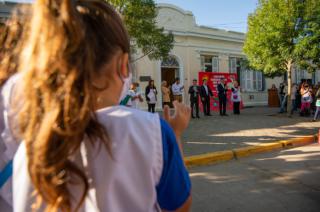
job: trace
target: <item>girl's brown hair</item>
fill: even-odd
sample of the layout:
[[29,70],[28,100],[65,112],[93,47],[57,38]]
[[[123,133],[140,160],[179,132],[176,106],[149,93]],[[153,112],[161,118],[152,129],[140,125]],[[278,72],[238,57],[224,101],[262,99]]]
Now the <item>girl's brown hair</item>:
[[[37,199],[37,203],[45,203],[47,211],[65,211],[78,210],[85,198],[89,187],[87,178],[84,172],[70,160],[70,156],[77,152],[84,138],[88,137],[92,143],[105,143],[109,153],[110,151],[107,133],[95,116],[93,103],[95,99],[93,90],[92,79],[113,57],[116,52],[120,50],[124,53],[129,53],[129,39],[121,18],[109,4],[102,0],[37,0],[33,6],[33,13],[28,34],[24,39],[25,44],[22,51],[19,70],[23,70],[24,96],[24,108],[20,114],[22,136],[25,142],[27,152],[29,173],[34,186]],[[80,181],[83,186],[83,192],[81,200],[75,206],[71,204],[71,193],[68,189],[68,184]]]
[[30,17],[30,6],[26,5],[16,7],[13,11],[10,19],[8,19],[4,25],[1,30],[0,37],[0,84],[1,87],[12,75],[16,73],[19,63],[19,52],[21,48],[22,44],[21,40],[23,33],[28,31],[27,29],[28,25],[28,21]]

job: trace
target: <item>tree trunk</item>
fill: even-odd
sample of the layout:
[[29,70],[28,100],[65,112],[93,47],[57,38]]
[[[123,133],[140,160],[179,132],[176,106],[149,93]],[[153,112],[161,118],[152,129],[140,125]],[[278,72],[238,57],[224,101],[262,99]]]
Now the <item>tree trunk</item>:
[[293,64],[292,60],[289,60],[287,64],[287,73],[288,77],[287,81],[288,85],[288,89],[287,104],[287,113],[290,118],[291,114],[292,104],[291,98],[292,88],[292,68]]

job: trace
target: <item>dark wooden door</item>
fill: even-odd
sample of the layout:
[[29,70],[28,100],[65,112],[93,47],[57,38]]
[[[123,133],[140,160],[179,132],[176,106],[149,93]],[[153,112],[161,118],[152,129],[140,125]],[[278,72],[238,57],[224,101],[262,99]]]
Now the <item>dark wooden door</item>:
[[162,71],[162,81],[167,81],[168,85],[170,85],[170,86],[174,83],[175,79],[175,74],[176,70],[173,68],[162,68],[161,73]]

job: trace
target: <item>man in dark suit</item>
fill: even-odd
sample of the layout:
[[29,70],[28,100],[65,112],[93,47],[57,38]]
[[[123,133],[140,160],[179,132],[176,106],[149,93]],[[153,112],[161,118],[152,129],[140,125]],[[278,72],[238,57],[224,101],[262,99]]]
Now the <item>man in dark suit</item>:
[[195,118],[193,114],[194,112],[194,108],[196,111],[196,117],[199,118],[200,118],[199,113],[199,99],[200,89],[198,85],[197,86],[197,81],[195,78],[193,81],[193,85],[189,87],[189,91],[188,92],[190,95],[191,112],[191,117],[194,118]]
[[225,80],[226,79],[222,78],[221,77],[220,82],[217,87],[219,100],[219,105],[220,115],[223,116],[229,116],[226,113],[227,96],[227,90],[228,90],[226,85]]
[[203,107],[204,115],[211,116],[210,111],[210,97],[214,96],[213,95],[212,91],[211,90],[207,84],[207,80],[205,78],[203,81],[203,84],[200,89],[200,94]]

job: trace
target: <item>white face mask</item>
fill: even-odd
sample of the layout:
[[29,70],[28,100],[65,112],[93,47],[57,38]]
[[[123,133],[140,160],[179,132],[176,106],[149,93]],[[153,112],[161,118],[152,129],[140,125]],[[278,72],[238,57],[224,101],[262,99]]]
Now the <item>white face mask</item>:
[[122,82],[123,80],[123,85],[121,94],[119,99],[119,103],[126,97],[132,83],[132,73],[130,72],[128,77],[126,78],[122,78],[121,76]]

